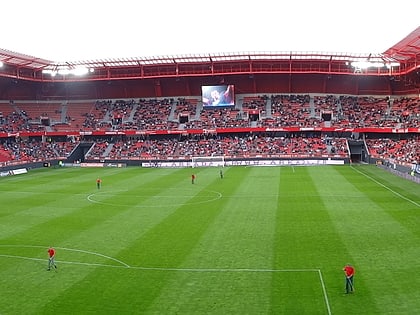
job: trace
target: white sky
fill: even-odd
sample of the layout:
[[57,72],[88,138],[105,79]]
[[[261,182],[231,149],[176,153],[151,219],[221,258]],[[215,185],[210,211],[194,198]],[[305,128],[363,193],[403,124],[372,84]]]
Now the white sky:
[[420,0],[401,0],[397,1],[383,0],[282,0],[136,0],[14,0],[2,2],[0,20],[0,48],[58,62],[67,61],[80,61],[93,59],[228,52],[277,51],[380,53],[391,47],[417,28],[420,24]]

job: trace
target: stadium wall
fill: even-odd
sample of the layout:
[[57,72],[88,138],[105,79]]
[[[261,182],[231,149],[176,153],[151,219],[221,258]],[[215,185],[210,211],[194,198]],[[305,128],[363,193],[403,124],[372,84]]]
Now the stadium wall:
[[237,93],[242,94],[263,94],[267,93],[288,94],[303,94],[312,93],[335,94],[368,95],[399,95],[414,94],[419,95],[419,86],[412,80],[404,80],[387,76],[343,75],[303,74],[285,74],[266,73],[251,75],[223,75],[188,77],[141,79],[137,79],[78,82],[31,82],[24,80],[12,80],[8,78],[0,78],[0,100],[71,100],[94,99],[141,98],[187,96],[201,95],[201,85],[233,84]]

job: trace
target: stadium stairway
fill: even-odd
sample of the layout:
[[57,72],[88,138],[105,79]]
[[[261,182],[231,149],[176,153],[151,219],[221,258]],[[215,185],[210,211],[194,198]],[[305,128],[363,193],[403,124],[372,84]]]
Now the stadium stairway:
[[196,112],[195,116],[193,120],[198,120],[199,122],[201,114],[203,107],[203,106],[202,102],[198,102],[196,106]]
[[124,123],[133,123],[134,121],[134,116],[137,111],[137,110],[139,106],[139,104],[134,104],[129,116],[127,120],[124,120]]
[[61,123],[66,123],[67,121],[67,101],[64,101],[61,105]]
[[109,145],[107,147],[104,151],[102,155],[102,157],[107,157],[109,155],[113,148],[114,144],[115,143],[109,143]]
[[271,98],[267,98],[266,103],[265,117],[261,117],[264,118],[270,118],[268,119],[272,118],[272,102]]
[[314,101],[314,98],[311,94],[309,103],[310,111],[310,116],[311,118],[316,117],[315,105]]

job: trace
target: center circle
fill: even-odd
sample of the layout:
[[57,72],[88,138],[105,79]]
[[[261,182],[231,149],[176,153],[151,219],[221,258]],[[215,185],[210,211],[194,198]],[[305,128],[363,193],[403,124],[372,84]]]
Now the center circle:
[[208,190],[202,190],[198,192],[190,189],[167,188],[163,190],[160,188],[143,188],[137,192],[132,190],[101,191],[91,194],[87,198],[90,202],[104,205],[117,206],[127,206],[143,208],[149,208],[169,206],[196,205],[211,202],[219,199],[223,196],[220,192]]

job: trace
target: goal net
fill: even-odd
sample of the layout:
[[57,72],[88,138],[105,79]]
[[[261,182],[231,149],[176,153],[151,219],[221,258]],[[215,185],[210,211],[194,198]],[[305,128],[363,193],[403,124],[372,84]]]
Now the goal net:
[[198,157],[192,157],[192,162],[191,164],[192,168],[201,167],[224,167],[225,165],[225,161],[224,156],[204,156],[200,157],[196,156]]

